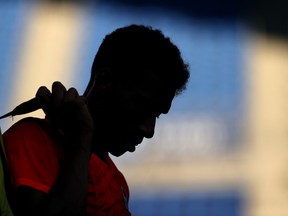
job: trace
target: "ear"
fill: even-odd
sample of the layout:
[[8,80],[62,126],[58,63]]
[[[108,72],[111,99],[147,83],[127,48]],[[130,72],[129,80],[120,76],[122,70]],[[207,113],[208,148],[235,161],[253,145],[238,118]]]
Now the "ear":
[[97,71],[95,74],[93,86],[95,87],[95,86],[99,88],[104,89],[109,88],[112,84],[112,78],[111,69],[107,67],[103,67],[98,70]]
[[107,90],[111,89],[112,83],[111,69],[107,67],[105,67],[98,69],[95,73],[95,74],[94,78],[91,78],[87,88],[84,93],[84,96],[89,96],[92,92],[97,91],[98,93],[107,91]]

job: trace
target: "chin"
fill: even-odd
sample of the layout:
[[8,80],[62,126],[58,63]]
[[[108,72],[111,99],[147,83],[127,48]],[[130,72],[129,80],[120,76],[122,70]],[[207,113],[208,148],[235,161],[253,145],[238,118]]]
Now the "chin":
[[110,151],[109,152],[109,153],[116,157],[120,157],[121,156],[128,151],[124,150],[121,150],[123,151],[117,150],[112,150]]

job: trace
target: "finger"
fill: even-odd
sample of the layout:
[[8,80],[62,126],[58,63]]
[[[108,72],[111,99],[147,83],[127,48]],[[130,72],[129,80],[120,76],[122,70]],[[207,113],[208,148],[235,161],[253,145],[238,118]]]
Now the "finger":
[[76,89],[72,87],[73,88],[68,89],[67,94],[66,92],[65,99],[63,100],[68,101],[72,99],[79,97],[79,95]]
[[61,104],[63,100],[64,96],[66,93],[66,89],[63,84],[57,81],[52,84],[51,102],[51,103],[54,109],[57,109]]
[[46,106],[49,103],[50,99],[51,92],[49,91],[47,87],[43,86],[41,86],[37,91],[36,95],[34,96],[44,105],[42,106]]
[[68,104],[70,104],[74,102],[74,104],[76,100],[79,95],[76,89],[74,88],[70,88],[66,93],[64,99],[63,98],[63,103]]
[[82,97],[80,97],[76,89],[74,88],[70,88],[67,92],[64,98],[63,103],[67,104],[68,105],[73,106],[73,108],[79,107],[77,108],[79,108],[83,106],[84,104],[85,106],[85,102]]

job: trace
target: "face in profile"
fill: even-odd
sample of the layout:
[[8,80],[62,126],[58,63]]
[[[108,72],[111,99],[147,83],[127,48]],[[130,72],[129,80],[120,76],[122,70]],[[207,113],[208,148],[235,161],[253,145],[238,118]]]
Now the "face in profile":
[[133,86],[119,85],[109,95],[109,101],[104,112],[99,133],[104,143],[106,150],[115,156],[119,156],[128,151],[133,152],[135,151],[136,146],[140,144],[144,138],[153,138],[157,118],[162,114],[168,113],[175,94],[175,90],[171,90],[156,80],[152,79],[147,80],[143,79],[142,81]]

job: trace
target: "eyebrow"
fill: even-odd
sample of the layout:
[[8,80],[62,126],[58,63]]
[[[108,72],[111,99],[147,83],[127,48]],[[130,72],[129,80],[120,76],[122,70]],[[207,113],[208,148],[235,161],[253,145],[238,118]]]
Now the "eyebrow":
[[142,95],[138,97],[138,99],[140,98],[144,100],[140,101],[144,103],[143,104],[149,103],[150,106],[149,106],[151,110],[149,111],[153,111],[150,113],[155,113],[153,114],[157,117],[161,115],[162,114],[167,114],[169,112],[171,105],[171,103],[165,103],[164,105],[160,103],[156,100],[152,100],[152,99],[146,96]]

